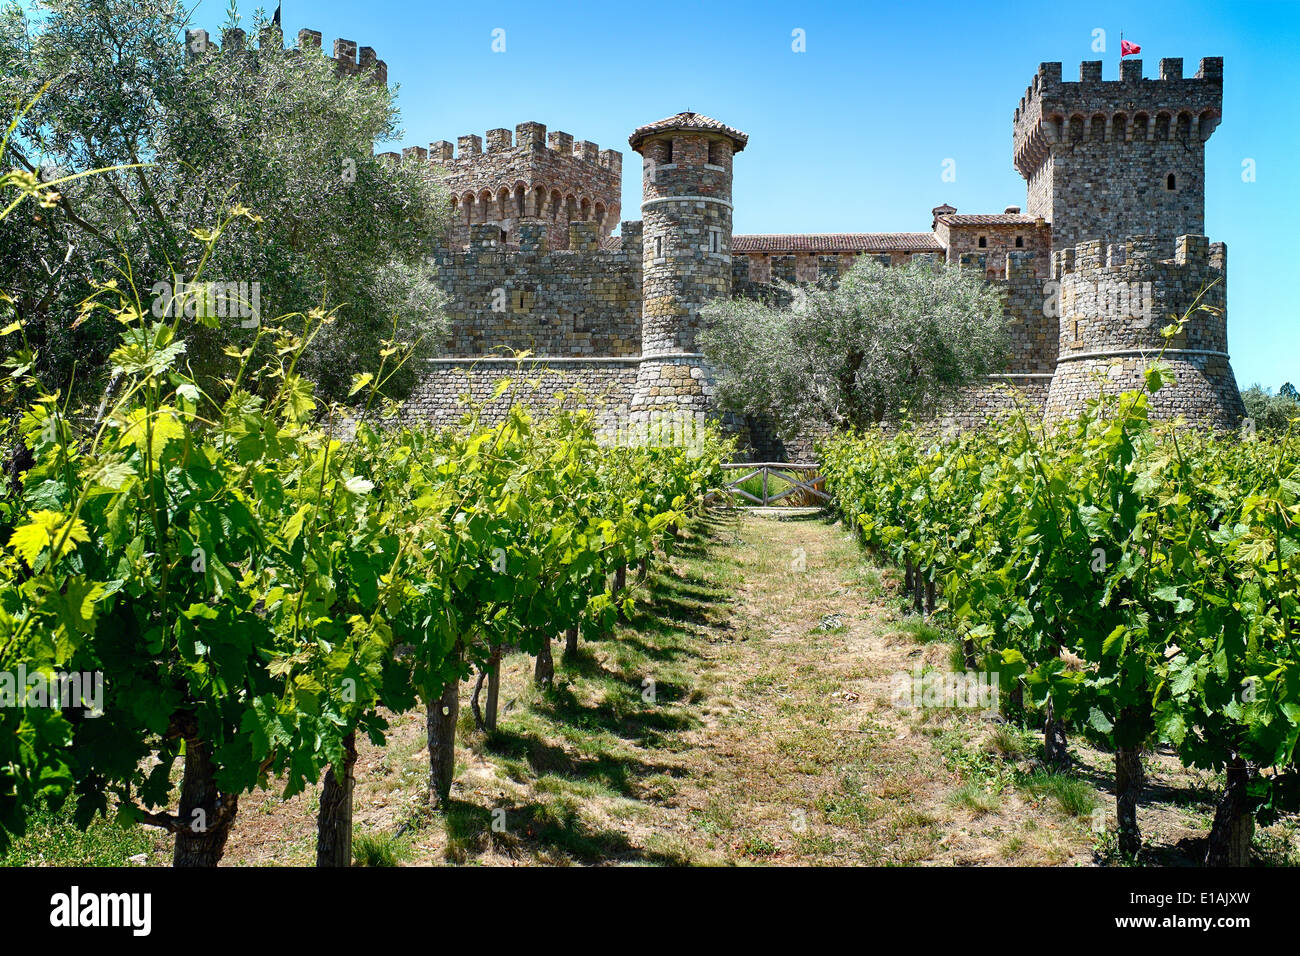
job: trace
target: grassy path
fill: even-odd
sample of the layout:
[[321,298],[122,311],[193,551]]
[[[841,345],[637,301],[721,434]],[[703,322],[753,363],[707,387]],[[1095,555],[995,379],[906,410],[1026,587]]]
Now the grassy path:
[[[1090,859],[1091,836],[1084,821],[1006,785],[1027,735],[1005,731],[996,743],[1009,760],[979,750],[990,723],[972,713],[948,712],[921,718],[891,705],[897,674],[921,665],[947,667],[950,646],[895,616],[887,585],[840,528],[818,519],[776,520],[750,515],[716,516],[650,577],[634,619],[607,640],[584,641],[578,660],[558,662],[556,688],[541,694],[531,684],[531,659],[518,655],[504,661],[501,728],[491,737],[475,730],[465,707],[454,809],[443,820],[422,810],[426,767],[422,714],[399,719],[386,749],[364,748],[358,767],[356,823],[359,857],[377,862],[428,863],[1065,863]],[[262,793],[244,799],[226,863],[308,863],[312,860],[314,794],[283,803]]]

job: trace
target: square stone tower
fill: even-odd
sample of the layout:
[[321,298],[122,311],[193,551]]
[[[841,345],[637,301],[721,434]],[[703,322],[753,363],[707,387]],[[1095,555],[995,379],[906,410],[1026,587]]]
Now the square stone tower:
[[1082,62],[1078,82],[1062,81],[1061,63],[1043,63],[1014,113],[1014,160],[1028,186],[1027,215],[1044,217],[1051,225],[1053,251],[1074,247],[1079,242],[1141,234],[1169,237],[1166,255],[1172,255],[1173,236],[1204,234],[1204,144],[1222,117],[1223,58],[1202,58],[1197,76],[1184,79],[1181,59],[1161,59],[1159,79],[1143,79],[1141,59],[1122,61],[1119,80],[1103,81],[1101,61]]

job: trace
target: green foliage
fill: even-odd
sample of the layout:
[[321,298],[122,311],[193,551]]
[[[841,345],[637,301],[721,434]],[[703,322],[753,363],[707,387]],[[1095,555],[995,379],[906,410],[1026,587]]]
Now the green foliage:
[[[373,155],[373,144],[397,135],[396,110],[386,87],[359,77],[336,77],[332,61],[318,52],[281,49],[279,34],[259,42],[255,23],[249,53],[185,51],[187,18],[172,0],[44,0],[30,9],[11,3],[0,14],[0,90],[10,102],[27,103],[45,88],[8,143],[7,160],[40,177],[112,168],[110,172],[65,184],[49,207],[30,206],[0,223],[0,280],[40,357],[35,369],[49,389],[66,388],[78,369],[77,386],[94,393],[118,334],[106,313],[69,323],[78,303],[113,272],[110,264],[128,260],[147,312],[167,305],[163,283],[175,289],[201,272],[212,282],[257,284],[260,315],[273,317],[310,303],[339,302],[338,319],[317,331],[297,367],[327,398],[345,398],[352,372],[367,365],[386,337],[432,350],[441,339],[443,301],[422,263],[448,209],[439,183],[414,164],[388,165]],[[250,320],[242,316],[195,324],[186,334],[186,366],[204,385],[231,372],[236,363],[223,350],[232,343],[242,349],[259,337]],[[258,212],[233,223],[249,241],[209,246],[205,231],[234,204]],[[413,382],[409,367],[391,378],[386,389],[398,396]]]
[[[647,556],[719,480],[723,444],[711,438],[704,456],[673,448],[600,449],[586,413],[533,420],[517,405],[502,423],[487,428],[471,415],[462,427],[440,433],[367,420],[343,443],[338,407],[321,408],[294,367],[321,316],[301,316],[303,331],[267,325],[277,356],[256,372],[242,366],[218,400],[176,369],[185,347],[173,327],[153,323],[125,293],[109,288],[113,318],[127,328],[113,361],[125,377],[121,396],[88,434],[66,419],[52,396],[39,397],[23,420],[23,436],[33,452],[18,518],[0,560],[0,670],[98,671],[104,675],[104,718],[29,706],[0,711],[2,829],[21,833],[25,808],[41,795],[57,802],[75,788],[81,826],[113,804],[125,818],[156,822],[156,808],[171,800],[171,768],[185,745],[210,751],[221,791],[234,794],[283,776],[289,797],[340,759],[342,738],[358,727],[380,741],[385,727],[379,708],[400,711],[437,695],[509,642],[533,652],[564,628],[609,619],[628,598],[609,594],[606,577],[617,567]],[[373,398],[391,368],[383,363],[375,375],[357,377]],[[267,401],[254,394],[253,383],[280,383]]]
[[402,841],[388,833],[377,833],[375,834],[361,834],[356,837],[353,844],[353,854],[355,865],[370,867],[395,867],[409,851]]
[[[102,286],[87,304],[124,330],[110,361],[122,383],[100,419],[79,422],[25,374],[14,379],[35,395],[21,421],[21,439],[31,453],[0,560],[0,671],[99,672],[105,681],[102,717],[75,707],[0,707],[0,837],[23,832],[27,809],[42,798],[57,806],[74,792],[79,827],[114,806],[122,821],[141,820],[174,829],[184,822],[157,809],[170,803],[174,762],[201,747],[211,758],[214,785],[232,795],[283,777],[289,797],[342,758],[342,738],[359,728],[382,741],[382,709],[397,712],[432,699],[507,642],[534,652],[559,630],[609,618],[629,599],[608,592],[609,572],[649,555],[720,480],[725,444],[709,435],[695,452],[673,447],[600,448],[588,413],[560,413],[535,421],[519,406],[490,427],[472,409],[460,427],[440,432],[399,425],[379,395],[412,352],[389,340],[375,372],[356,375],[351,391],[363,412],[347,442],[340,407],[320,404],[297,365],[327,317],[318,311],[262,325],[232,374],[207,391],[181,369],[188,345],[178,334],[181,321],[155,322],[131,285]],[[230,218],[207,239],[215,246]]]
[[1277,394],[1271,394],[1257,384],[1241,392],[1247,415],[1258,431],[1282,433],[1293,427],[1292,422],[1300,417],[1300,402],[1297,398],[1295,388],[1288,383],[1283,385]]
[[839,507],[868,544],[901,564],[910,562],[941,583],[948,617],[975,650],[982,667],[1000,672],[1004,688],[1022,681],[1026,707],[1044,710],[1050,701],[1056,717],[1107,747],[1140,747],[1152,736],[1172,747],[1187,766],[1218,771],[1239,755],[1256,770],[1251,787],[1262,819],[1296,804],[1296,745],[1300,729],[1300,447],[1290,433],[1244,441],[1150,422],[1146,393],[1133,392],[1092,404],[1074,423],[1049,429],[1020,417],[945,440],[915,430],[839,437],[825,448],[824,464]]
[[861,259],[836,285],[797,286],[788,307],[758,300],[738,299],[717,302],[708,307],[700,345],[719,368],[718,397],[731,409],[771,419],[785,435],[802,429],[820,432],[827,426],[864,427],[907,413],[923,414],[934,410],[963,387],[998,369],[1006,347],[1005,319],[1000,298],[988,284],[968,270],[930,267],[919,263],[903,268],[889,268]]

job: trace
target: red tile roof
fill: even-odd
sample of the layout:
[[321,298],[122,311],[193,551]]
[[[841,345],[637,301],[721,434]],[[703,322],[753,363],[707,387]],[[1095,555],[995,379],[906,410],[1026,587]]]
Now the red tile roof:
[[938,252],[944,249],[931,233],[868,233],[858,234],[748,235],[732,236],[732,253],[770,253],[787,254],[797,252]]
[[1022,214],[945,214],[937,217],[937,221],[950,225],[965,226],[1032,225],[1038,221],[1038,217]]
[[629,138],[631,148],[638,151],[642,141],[651,134],[671,130],[705,130],[723,133],[732,140],[735,153],[743,150],[748,140],[748,135],[742,132],[705,115],[687,111],[642,126],[636,129]]

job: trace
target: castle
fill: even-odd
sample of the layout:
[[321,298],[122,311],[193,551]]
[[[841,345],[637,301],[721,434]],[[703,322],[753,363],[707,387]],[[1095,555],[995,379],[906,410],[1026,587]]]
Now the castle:
[[[1180,59],[1161,59],[1158,78],[1145,79],[1140,59],[1122,61],[1118,80],[1102,80],[1102,62],[1083,62],[1077,82],[1062,80],[1061,63],[1042,63],[1013,114],[1014,163],[1028,185],[1026,203],[995,214],[960,214],[949,204],[932,209],[930,232],[805,235],[732,235],[732,163],[749,144],[747,134],[696,112],[679,113],[634,129],[628,144],[643,160],[641,219],[620,222],[622,153],[531,122],[475,134],[384,155],[391,161],[419,163],[443,178],[451,194],[453,225],[433,256],[439,283],[449,295],[451,327],[444,355],[433,360],[405,407],[406,415],[438,424],[456,420],[465,392],[497,415],[522,393],[491,399],[502,376],[545,379],[530,401],[581,394],[607,426],[715,417],[711,369],[696,345],[701,310],[711,299],[760,290],[773,281],[802,282],[840,275],[861,255],[892,266],[919,260],[978,270],[1001,294],[1012,342],[1005,372],[969,392],[949,416],[969,428],[1025,403],[1052,421],[1070,417],[1099,392],[1139,387],[1145,366],[1161,348],[1178,381],[1153,396],[1153,415],[1223,428],[1235,427],[1245,413],[1226,350],[1226,249],[1204,237],[1205,144],[1222,116],[1222,58],[1212,57],[1187,79]],[[339,74],[366,73],[386,83],[386,67],[369,49],[341,39],[333,45]],[[787,454],[778,438],[760,434],[749,422],[749,452],[763,459]],[[1195,303],[1204,305],[1173,340],[1165,342],[1160,330]],[[302,30],[298,45],[320,47],[320,34]]]

